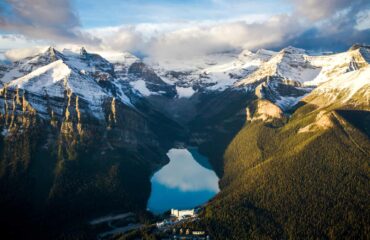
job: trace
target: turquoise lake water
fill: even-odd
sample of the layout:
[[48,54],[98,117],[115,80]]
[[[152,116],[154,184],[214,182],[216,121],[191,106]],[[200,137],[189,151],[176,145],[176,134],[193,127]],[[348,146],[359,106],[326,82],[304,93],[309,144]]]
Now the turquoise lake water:
[[181,209],[189,209],[204,204],[216,194],[219,192],[218,177],[212,169],[207,158],[198,153],[194,147],[190,149],[171,149],[167,154],[170,159],[170,162],[154,174],[151,179],[152,189],[148,204],[148,210],[154,213],[162,213],[172,208]]

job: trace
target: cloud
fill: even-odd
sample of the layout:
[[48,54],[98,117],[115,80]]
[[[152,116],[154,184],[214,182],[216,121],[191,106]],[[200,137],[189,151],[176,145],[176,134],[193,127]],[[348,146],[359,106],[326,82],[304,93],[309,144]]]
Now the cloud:
[[104,50],[114,50],[135,52],[138,51],[144,51],[145,41],[145,35],[144,37],[145,32],[139,31],[138,26],[132,25],[127,26],[111,27],[95,29],[89,31],[89,34],[93,35],[100,39],[99,47]]
[[[259,48],[266,48],[279,49],[291,45],[312,50],[344,50],[354,43],[368,43],[370,38],[368,34],[366,17],[369,13],[369,2],[364,0],[329,0],[325,1],[317,0],[285,0],[291,2],[294,10],[289,14],[278,14],[259,18],[253,17],[249,22],[247,17],[232,21],[193,21],[170,23],[140,24],[102,30],[93,34],[102,38],[102,48],[111,47],[115,50],[119,49],[129,51],[142,52],[146,55],[159,59],[184,58],[190,58],[196,56],[245,48],[251,50],[255,50]],[[215,0],[219,4],[226,4],[225,1]]]
[[80,30],[80,24],[78,16],[72,9],[71,2],[68,0],[55,0],[51,1],[47,0],[5,0],[0,6],[0,29],[7,31],[19,33],[31,38],[53,40],[59,42],[72,42],[97,43],[98,39],[92,37]]
[[214,21],[194,22],[164,23],[141,24],[109,28],[104,28],[91,30],[90,34],[99,37],[101,41],[100,47],[107,50],[116,50],[136,52],[140,52],[155,58],[161,59],[182,58],[189,58],[206,54],[229,51],[244,48],[253,50],[258,48],[267,47],[273,47],[278,43],[295,37],[302,29],[302,25],[294,19],[287,15],[279,15],[261,20],[248,22],[244,20],[225,22]]
[[303,33],[294,38],[280,44],[279,47],[281,47],[285,44],[292,45],[303,48],[313,50],[331,50],[335,51],[340,50],[344,50],[355,43],[369,44],[370,38],[369,30],[370,26],[365,17],[369,15],[370,3],[368,0],[329,0],[325,1],[315,0],[304,0],[300,1],[294,0],[288,0],[293,2],[295,7],[294,15],[298,20],[300,15],[306,17],[309,21],[306,28]]
[[188,150],[184,149],[172,149],[168,152],[168,156],[171,160],[169,164],[165,166],[159,171],[155,173],[152,179],[155,182],[165,186],[168,188],[177,189],[185,192],[208,191],[215,192],[219,192],[218,182],[218,178],[216,174],[211,170],[207,169],[203,167],[196,161]]
[[356,22],[356,26],[355,28],[360,31],[363,30],[370,29],[370,9],[365,10],[358,13],[357,16]]
[[269,19],[261,23],[256,23],[236,22],[221,24],[217,24],[209,26],[197,26],[166,33],[154,39],[148,48],[150,54],[159,57],[169,58],[174,57],[188,57],[226,51],[243,48],[252,49],[256,49],[262,47],[269,47],[274,45],[274,43],[282,41],[283,39],[290,38],[295,32],[299,31],[300,26],[296,21],[292,21],[289,16],[281,15]]
[[312,20],[318,20],[326,18],[333,15],[337,12],[341,10],[346,9],[354,3],[358,2],[358,0],[287,0],[294,5],[296,15],[299,16],[299,15],[304,16]]
[[[254,50],[261,48],[279,49],[291,45],[308,49],[337,50],[343,50],[354,43],[370,43],[369,31],[370,25],[368,18],[370,11],[370,2],[366,0],[282,0],[291,4],[291,10],[285,14],[252,14],[238,15],[234,18],[229,18],[201,20],[183,20],[160,22],[142,23],[82,30],[80,24],[78,16],[73,10],[69,0],[57,0],[53,1],[43,0],[6,0],[6,5],[0,3],[0,28],[22,34],[29,38],[43,39],[49,42],[68,43],[75,43],[81,45],[87,45],[88,49],[101,50],[128,51],[159,59],[186,58],[219,52],[239,50],[243,48]],[[220,5],[231,7],[240,1],[210,0]]]
[[5,57],[10,60],[12,61],[16,61],[24,58],[38,54],[47,50],[47,47],[43,47],[39,46],[38,47],[26,48],[12,49],[5,52]]

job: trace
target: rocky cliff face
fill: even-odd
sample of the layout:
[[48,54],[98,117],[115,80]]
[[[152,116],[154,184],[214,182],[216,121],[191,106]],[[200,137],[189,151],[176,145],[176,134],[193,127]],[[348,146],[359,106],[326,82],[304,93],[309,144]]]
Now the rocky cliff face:
[[[122,90],[120,83],[116,78],[113,65],[98,55],[88,53],[83,49],[78,53],[62,53],[50,48],[36,56],[14,64],[14,72],[25,74],[21,77],[5,82],[0,91],[0,129],[1,133],[0,150],[0,191],[2,195],[0,205],[5,218],[10,217],[14,219],[18,217],[24,220],[17,223],[8,222],[4,223],[13,233],[17,226],[35,228],[45,225],[51,232],[43,232],[47,235],[58,232],[59,226],[68,227],[67,221],[80,221],[89,217],[120,210],[128,211],[145,209],[150,190],[149,178],[153,170],[167,162],[166,151],[177,138],[181,138],[180,126],[153,109],[145,99],[134,98],[130,99]],[[6,72],[5,77],[9,79],[10,73]],[[47,222],[51,217],[55,222]]]
[[[346,154],[362,164],[367,153],[362,150],[369,145],[362,134],[367,131],[366,121],[369,108],[369,48],[357,45],[346,52],[326,56],[310,56],[303,50],[289,47],[277,53],[261,49],[255,53],[245,50],[240,53],[222,53],[187,61],[154,63],[146,59],[140,59],[130,54],[123,54],[121,59],[111,61],[82,49],[77,52],[49,48],[37,54],[0,68],[1,85],[0,97],[0,185],[2,218],[0,224],[10,230],[47,227],[53,231],[45,234],[51,239],[62,225],[64,231],[74,231],[74,221],[84,221],[89,217],[117,210],[144,210],[150,191],[149,179],[153,171],[167,163],[166,151],[178,140],[197,146],[201,152],[208,156],[221,181],[222,193],[209,209],[222,207],[222,214],[230,211],[219,202],[233,203],[237,199],[237,209],[250,217],[246,229],[236,232],[224,225],[228,232],[250,237],[250,229],[263,223],[266,228],[251,230],[272,237],[285,237],[285,231],[297,232],[297,225],[283,225],[281,220],[287,218],[304,223],[304,219],[294,218],[277,206],[284,197],[271,191],[272,187],[250,169],[266,167],[266,172],[274,173],[275,165],[293,173],[301,170],[295,160],[308,167],[307,179],[314,171],[306,157],[329,139],[338,150],[342,140],[350,147],[356,146],[356,152]],[[276,173],[273,179],[280,184],[280,190],[289,184],[282,174]],[[343,160],[340,167],[319,162],[317,166],[340,171],[345,165]],[[259,195],[248,182],[264,184],[265,190]],[[263,202],[267,198],[264,194],[273,194],[276,205]],[[216,231],[217,225],[211,225],[212,232],[221,239],[224,235]],[[355,145],[347,133],[352,131],[358,139]],[[222,221],[223,216],[216,214],[210,220]],[[288,164],[284,166],[278,161],[282,155]],[[360,176],[363,172],[351,169],[354,176]],[[286,153],[295,148],[296,153],[293,157]],[[22,219],[15,223],[6,218]],[[352,130],[351,124],[362,131]],[[336,151],[325,150],[334,156]],[[311,236],[325,236],[311,232]],[[289,199],[293,205],[299,202]],[[346,193],[345,187],[338,192]],[[358,121],[350,115],[359,116]],[[320,155],[326,161],[328,156]],[[253,199],[247,199],[252,192]]]

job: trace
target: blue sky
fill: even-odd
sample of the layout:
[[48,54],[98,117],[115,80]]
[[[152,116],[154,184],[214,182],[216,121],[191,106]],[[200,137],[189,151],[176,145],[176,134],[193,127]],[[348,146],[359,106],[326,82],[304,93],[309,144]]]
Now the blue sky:
[[291,8],[288,3],[277,0],[269,0],[265,1],[251,0],[240,1],[232,0],[227,1],[213,0],[126,0],[122,1],[116,0],[94,1],[84,0],[74,0],[73,5],[78,11],[82,26],[88,28],[111,26],[116,26],[124,24],[153,23],[164,22],[191,21],[197,20],[200,21],[210,20],[231,19],[248,15],[253,15],[257,14],[266,15],[271,15],[279,13],[285,13],[289,12]]
[[262,48],[277,50],[290,45],[311,50],[343,51],[355,43],[370,44],[370,0],[200,0],[62,0],[0,0],[0,49],[28,47],[38,45],[64,45],[68,44],[83,45],[89,49],[138,52],[144,55],[159,57],[188,57],[216,52],[240,49],[256,50]]

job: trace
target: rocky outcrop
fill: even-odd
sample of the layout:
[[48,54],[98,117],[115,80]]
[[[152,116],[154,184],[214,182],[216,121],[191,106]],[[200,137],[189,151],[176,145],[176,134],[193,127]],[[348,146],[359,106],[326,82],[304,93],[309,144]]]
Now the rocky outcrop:
[[150,91],[164,95],[170,98],[174,97],[176,95],[176,91],[175,87],[166,83],[148,66],[142,62],[135,62],[130,66],[128,70],[128,74],[132,75],[137,79],[141,79],[145,81],[146,86]]
[[282,120],[284,117],[283,111],[277,106],[270,102],[271,101],[260,99],[262,100],[258,100],[251,106],[247,107],[246,112],[247,121],[255,121],[260,120],[264,122],[271,122],[275,120]]
[[[22,218],[21,227],[31,226],[38,230],[41,225],[47,226],[45,232],[37,232],[41,237],[55,238],[50,235],[67,226],[69,221],[81,221],[85,218],[118,210],[144,210],[150,193],[150,177],[153,171],[167,162],[166,152],[176,138],[181,137],[179,126],[171,120],[154,110],[145,99],[129,99],[124,93],[120,92],[119,83],[115,82],[113,68],[111,64],[97,55],[89,54],[83,48],[80,55],[64,54],[48,48],[47,52],[31,59],[43,59],[38,69],[5,84],[0,90],[0,190],[1,196],[0,207],[4,218]],[[30,218],[22,216],[22,211]],[[16,193],[14,189],[21,189]],[[49,223],[47,219],[54,219]]]

